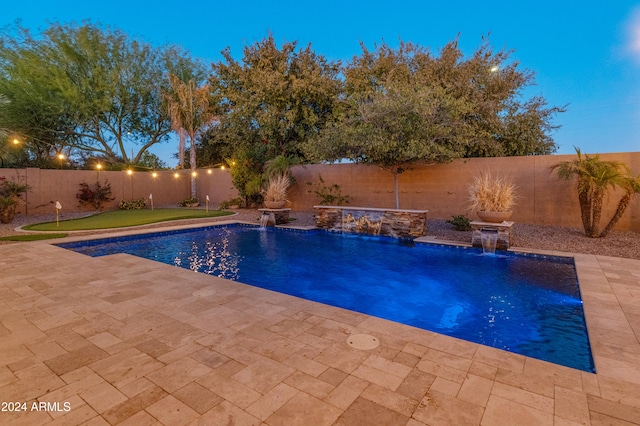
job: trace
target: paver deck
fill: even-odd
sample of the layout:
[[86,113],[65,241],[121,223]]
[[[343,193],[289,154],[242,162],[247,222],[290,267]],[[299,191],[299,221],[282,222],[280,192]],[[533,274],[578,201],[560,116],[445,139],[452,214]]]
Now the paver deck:
[[[21,425],[317,425],[623,425],[640,424],[640,261],[591,255],[575,255],[597,374],[592,374],[369,316],[123,254],[91,258],[44,242],[0,245],[0,424]],[[381,344],[374,349],[360,350],[347,345],[347,338],[357,333],[375,336]]]

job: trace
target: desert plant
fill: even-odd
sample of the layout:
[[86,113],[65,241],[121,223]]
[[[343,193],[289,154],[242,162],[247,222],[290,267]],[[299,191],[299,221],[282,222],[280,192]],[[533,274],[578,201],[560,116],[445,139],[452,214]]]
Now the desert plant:
[[469,188],[471,209],[477,211],[500,212],[506,212],[511,210],[515,204],[516,200],[516,196],[515,191],[517,187],[510,179],[505,176],[499,177],[493,177],[489,171],[476,176]]
[[107,180],[103,186],[98,180],[93,187],[85,182],[80,183],[80,189],[76,196],[80,203],[81,204],[90,204],[97,210],[101,210],[104,203],[111,201],[115,199],[112,195],[111,186]]
[[0,222],[5,223],[11,223],[15,217],[17,205],[23,194],[29,191],[30,187],[25,184],[21,184],[13,180],[0,183]]
[[146,199],[142,198],[143,199],[131,200],[121,200],[119,203],[119,208],[123,210],[132,210],[143,209],[146,205]]
[[452,225],[456,231],[471,231],[472,229],[469,218],[465,215],[453,215],[451,219],[445,222]]
[[267,188],[262,191],[264,201],[273,202],[277,202],[286,201],[287,192],[291,182],[289,176],[285,174],[279,174],[281,175],[272,176],[269,180]]
[[[557,172],[559,178],[563,180],[576,180],[579,201],[583,226],[586,236],[593,238],[603,237],[607,235],[623,214],[635,193],[640,193],[640,177],[634,177],[630,175],[629,168],[621,162],[600,160],[599,155],[591,156],[582,154],[579,148],[575,148],[578,157],[571,161],[566,161],[555,164],[550,168]],[[602,215],[602,208],[607,190],[622,188],[625,193],[619,202],[615,213],[609,222],[601,232],[599,226]]]
[[181,207],[187,207],[197,205],[195,206],[199,205],[200,201],[197,197],[188,197],[177,204]]
[[218,207],[219,210],[227,209],[235,207],[241,207],[244,205],[244,201],[242,197],[237,197],[227,200],[226,200],[220,203]]
[[[338,205],[347,204],[351,201],[351,197],[348,195],[342,195],[340,185],[336,184],[331,185],[327,185],[321,175],[319,173],[319,181],[314,192],[318,198],[320,198],[320,205]],[[307,185],[312,185],[312,182],[307,182]]]

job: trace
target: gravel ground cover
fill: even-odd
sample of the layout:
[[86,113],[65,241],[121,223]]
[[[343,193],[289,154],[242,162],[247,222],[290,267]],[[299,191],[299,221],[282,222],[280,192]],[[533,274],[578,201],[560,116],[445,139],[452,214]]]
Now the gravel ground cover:
[[[640,259],[640,233],[629,231],[613,231],[607,237],[600,239],[587,238],[581,229],[521,224],[515,223],[513,229],[514,247],[611,256],[635,259]],[[459,242],[470,244],[471,240],[471,233],[457,231],[443,219],[428,219],[428,235],[437,237],[438,240]],[[170,225],[202,223],[212,223],[224,220],[240,220],[254,222],[258,222],[260,214],[257,210],[249,209],[240,209],[235,216],[229,216],[207,219],[194,219],[174,221]],[[54,221],[55,215],[32,216],[26,217],[20,215],[10,224],[0,224],[0,236],[18,235],[22,232],[15,229],[27,224]],[[296,220],[291,223],[296,226],[314,226],[313,212],[307,211],[293,211],[290,216]],[[81,235],[111,232],[107,230],[75,232],[71,235]],[[70,219],[86,215],[86,213],[67,213],[60,219]],[[167,222],[157,224],[147,225],[142,228],[146,229],[167,226]],[[7,244],[12,242],[0,242],[0,244]]]

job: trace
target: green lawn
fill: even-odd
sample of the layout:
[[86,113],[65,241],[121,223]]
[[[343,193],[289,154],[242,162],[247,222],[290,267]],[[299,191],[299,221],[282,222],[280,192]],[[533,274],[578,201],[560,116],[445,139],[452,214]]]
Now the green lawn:
[[60,221],[58,226],[53,222],[43,223],[25,226],[24,230],[41,231],[74,231],[129,227],[174,220],[200,218],[209,218],[223,216],[233,214],[230,212],[225,211],[209,210],[208,214],[206,210],[198,209],[157,209],[153,210],[145,209],[139,210],[121,210],[104,212],[87,217],[79,219]]

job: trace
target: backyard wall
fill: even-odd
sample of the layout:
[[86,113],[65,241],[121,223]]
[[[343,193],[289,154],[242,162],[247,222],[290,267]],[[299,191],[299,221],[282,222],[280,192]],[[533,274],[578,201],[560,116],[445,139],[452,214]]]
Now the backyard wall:
[[[522,223],[578,227],[582,227],[575,183],[558,180],[556,173],[549,168],[558,162],[575,160],[576,155],[554,155],[550,156],[535,156],[467,159],[445,164],[418,165],[399,175],[399,196],[401,209],[429,209],[429,217],[435,218],[450,219],[452,215],[465,214],[474,220],[476,215],[468,210],[468,186],[479,172],[490,171],[493,175],[510,175],[517,186],[518,201],[511,220]],[[393,175],[377,167],[351,164],[297,166],[293,171],[297,183],[289,193],[293,209],[308,210],[321,201],[314,192],[320,186],[318,176],[321,175],[326,185],[339,184],[343,195],[351,195],[350,205],[383,208],[395,208]],[[640,194],[636,196],[615,229],[640,231]],[[635,176],[640,175],[640,152],[628,153],[602,154],[601,159],[619,161],[628,165]],[[613,213],[622,194],[614,193],[610,198],[603,216],[603,226]]]
[[[429,210],[429,217],[447,219],[453,215],[466,214],[472,219],[476,216],[468,210],[468,185],[479,172],[489,171],[494,174],[506,174],[512,177],[517,186],[518,201],[512,218],[515,222],[559,226],[581,227],[578,199],[574,183],[559,180],[549,168],[557,162],[574,160],[576,155],[553,155],[520,157],[480,158],[457,160],[447,164],[417,165],[399,176],[400,209]],[[0,180],[16,178],[31,185],[26,205],[22,205],[20,212],[27,215],[54,213],[54,201],[59,200],[63,207],[61,214],[71,211],[92,211],[92,207],[80,207],[75,195],[82,181],[92,184],[98,179],[102,182],[109,180],[115,200],[104,209],[116,209],[119,200],[146,198],[152,192],[155,206],[173,206],[190,195],[190,178],[188,170],[179,171],[179,177],[174,177],[174,171],[160,171],[155,179],[150,172],[136,172],[131,176],[121,172],[29,169],[0,169]],[[292,171],[296,181],[288,197],[293,210],[310,210],[321,201],[314,192],[320,187],[318,176],[322,176],[326,185],[339,184],[343,195],[351,195],[350,205],[381,208],[395,208],[392,175],[377,167],[351,164],[295,166]],[[198,170],[197,195],[202,201],[209,195],[211,208],[215,208],[220,202],[238,196],[227,170],[212,169],[210,174],[207,170]],[[640,231],[640,196],[636,195],[616,229]],[[640,152],[601,154],[601,159],[618,161],[628,165],[635,176],[640,175]],[[607,204],[602,226],[613,213],[621,194],[614,193]]]
[[[149,172],[135,172],[130,176],[124,171],[63,170],[30,168],[26,169],[9,169],[1,168],[0,173],[0,180],[18,180],[29,185],[31,189],[25,196],[26,204],[20,205],[19,213],[31,216],[55,212],[55,201],[59,201],[63,207],[60,213],[63,219],[66,212],[79,211],[94,212],[93,207],[87,205],[81,206],[76,196],[80,188],[80,183],[85,182],[93,186],[98,179],[103,185],[107,180],[111,185],[112,196],[116,199],[104,205],[104,210],[118,209],[119,200],[147,199],[152,193],[154,206],[171,206],[176,207],[179,202],[190,196],[190,172],[186,170],[179,171],[176,178],[176,171],[159,171],[156,178]],[[211,169],[210,173],[206,170],[199,170],[197,180],[198,195],[202,201],[209,195],[211,208],[216,208],[220,202],[238,196],[227,170]]]

